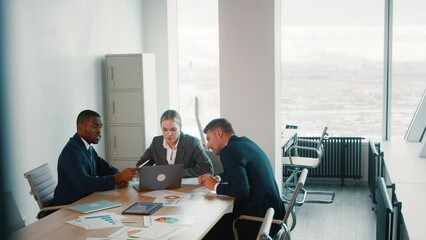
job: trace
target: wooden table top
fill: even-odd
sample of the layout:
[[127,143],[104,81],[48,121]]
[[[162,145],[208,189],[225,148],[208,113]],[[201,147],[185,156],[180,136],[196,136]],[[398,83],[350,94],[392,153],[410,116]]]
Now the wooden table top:
[[[164,206],[152,215],[175,215],[190,216],[197,222],[187,230],[172,238],[175,240],[201,239],[220,218],[225,214],[232,211],[234,199],[230,197],[218,196],[198,196],[195,200],[188,200],[178,207]],[[107,237],[121,228],[119,227],[89,230],[66,223],[66,221],[75,219],[84,214],[64,208],[42,219],[35,222],[21,229],[13,234],[16,239],[53,240],[76,240],[80,239],[83,240],[89,237]],[[125,209],[134,203],[143,201],[148,202],[152,202],[155,198],[144,196],[135,190],[129,185],[129,187],[105,192],[100,192],[94,193],[72,204],[75,205],[101,200],[108,200],[122,203],[121,207],[111,208],[104,211],[120,214]],[[124,226],[137,227],[143,227],[142,215],[125,215],[127,220],[138,220],[138,223],[123,223]],[[201,186],[195,185],[185,185],[183,184],[181,188],[172,191],[188,193]]]

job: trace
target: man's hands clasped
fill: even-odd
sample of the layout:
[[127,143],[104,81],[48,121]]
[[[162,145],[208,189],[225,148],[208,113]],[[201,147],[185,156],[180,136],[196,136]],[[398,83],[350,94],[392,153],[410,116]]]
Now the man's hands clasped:
[[202,185],[203,185],[208,188],[208,189],[215,190],[215,187],[218,182],[214,177],[209,174],[205,174],[198,177],[198,183]]

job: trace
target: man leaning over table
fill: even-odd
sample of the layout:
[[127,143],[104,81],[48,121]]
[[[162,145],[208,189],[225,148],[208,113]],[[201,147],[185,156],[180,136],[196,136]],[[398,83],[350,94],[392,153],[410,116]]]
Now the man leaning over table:
[[[225,214],[219,221],[207,234],[204,239],[233,239],[232,226],[232,221],[241,215],[248,215],[260,217],[264,217],[268,208],[272,207],[275,211],[274,219],[283,219],[285,212],[285,208],[280,195],[269,160],[263,150],[255,143],[246,137],[239,137],[235,135],[233,128],[230,122],[223,118],[213,120],[202,130],[206,134],[207,144],[214,154],[219,155],[223,166],[224,172],[217,176],[213,177],[207,174],[199,177],[199,183],[204,184],[208,189],[216,190],[217,194],[235,197],[235,201],[232,213]],[[246,221],[239,221],[237,226],[239,239],[256,239],[261,223]],[[270,233],[273,235],[279,230],[279,226],[272,226]]]
[[121,172],[108,163],[96,153],[91,144],[97,144],[101,137],[102,120],[100,115],[94,111],[90,110],[84,110],[77,116],[77,132],[67,143],[60,154],[57,167],[58,177],[58,184],[55,189],[54,196],[53,205],[61,205],[70,204],[94,192],[110,190],[114,189],[115,187],[120,188],[127,187],[129,181],[135,173],[135,168],[127,168]]

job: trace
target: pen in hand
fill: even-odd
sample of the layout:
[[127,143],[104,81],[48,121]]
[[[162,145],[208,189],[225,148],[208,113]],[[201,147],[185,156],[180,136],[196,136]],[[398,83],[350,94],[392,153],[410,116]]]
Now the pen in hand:
[[149,158],[148,160],[139,165],[137,168],[140,168],[144,166],[149,162],[150,162]]

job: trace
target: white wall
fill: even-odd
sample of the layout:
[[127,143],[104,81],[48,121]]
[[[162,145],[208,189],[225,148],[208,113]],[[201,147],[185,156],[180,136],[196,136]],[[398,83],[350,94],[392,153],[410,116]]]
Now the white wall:
[[[104,66],[104,55],[108,53],[128,53],[143,52],[142,0],[77,0],[69,1],[47,0],[13,0],[8,2],[4,12],[6,13],[7,69],[9,108],[5,115],[9,121],[7,140],[9,141],[9,155],[5,162],[7,172],[5,188],[11,189],[22,215],[27,217],[27,223],[34,222],[38,207],[32,196],[29,195],[29,187],[23,173],[47,162],[56,178],[57,159],[65,143],[76,131],[76,116],[82,109],[92,109],[104,115],[103,96]],[[104,157],[105,141],[101,141],[96,149]]]
[[281,120],[279,107],[281,78],[280,57],[280,9],[279,0],[219,0],[219,22],[220,80],[220,106],[221,116],[226,118],[232,123],[237,135],[249,137],[259,145],[267,154],[274,170],[278,186],[282,185],[282,172],[280,142],[280,124]]

